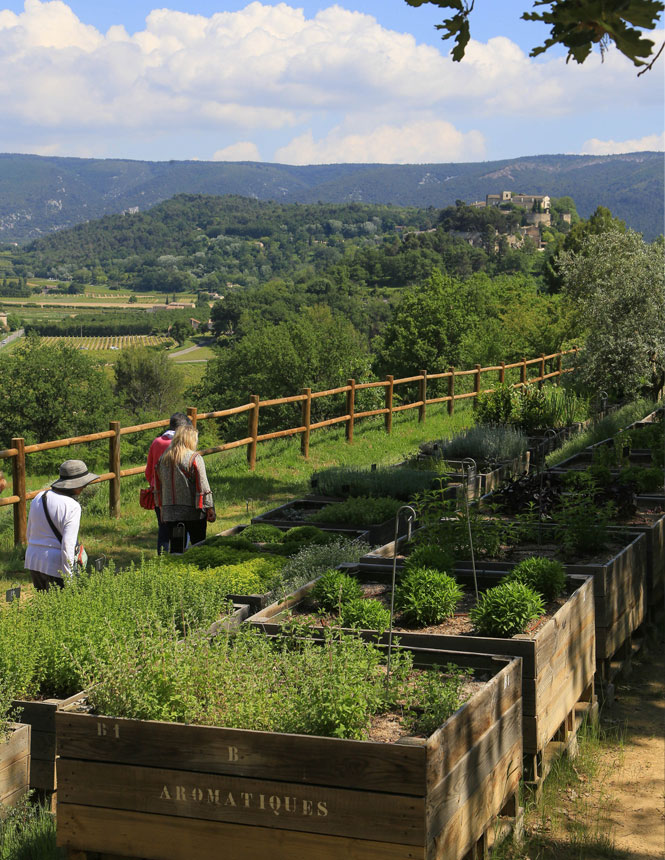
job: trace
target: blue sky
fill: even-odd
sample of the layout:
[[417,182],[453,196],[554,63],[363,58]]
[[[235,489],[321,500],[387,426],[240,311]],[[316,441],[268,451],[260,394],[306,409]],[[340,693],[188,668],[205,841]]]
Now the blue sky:
[[[533,61],[528,51],[546,37],[545,28],[519,19],[531,0],[476,0],[472,21],[473,40],[461,65],[449,58],[450,42],[442,42],[434,27],[443,11],[428,4],[416,10],[400,0],[341,0],[337,3],[198,0],[162,5],[144,0],[117,0],[112,4],[90,0],[0,0],[0,151],[64,155],[147,159],[256,160],[300,164],[350,161],[386,163],[480,161],[544,153],[608,153],[663,148],[663,65],[637,79],[635,67],[613,50],[602,64],[598,55],[580,67],[552,50]],[[663,29],[652,35],[660,45]]]

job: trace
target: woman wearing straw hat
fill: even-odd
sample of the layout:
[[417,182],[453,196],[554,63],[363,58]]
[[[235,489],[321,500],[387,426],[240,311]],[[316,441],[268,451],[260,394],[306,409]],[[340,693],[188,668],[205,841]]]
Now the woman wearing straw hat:
[[58,479],[46,490],[39,493],[31,502],[27,528],[27,547],[24,566],[31,574],[34,587],[42,592],[52,586],[63,587],[66,581],[74,576],[75,549],[77,542],[82,508],[76,498],[88,484],[99,476],[89,471],[83,460],[67,460],[60,465]]

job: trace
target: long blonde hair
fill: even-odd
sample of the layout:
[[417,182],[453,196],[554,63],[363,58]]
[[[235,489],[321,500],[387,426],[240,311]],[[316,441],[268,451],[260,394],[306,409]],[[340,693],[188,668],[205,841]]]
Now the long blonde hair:
[[198,434],[195,428],[190,424],[179,426],[176,430],[169,446],[162,456],[161,461],[166,465],[176,465],[180,464],[188,453],[196,452],[198,441]]

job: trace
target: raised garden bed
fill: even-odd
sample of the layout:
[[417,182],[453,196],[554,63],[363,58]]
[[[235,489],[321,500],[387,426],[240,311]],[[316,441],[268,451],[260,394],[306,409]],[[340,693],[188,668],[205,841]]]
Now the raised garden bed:
[[[310,517],[335,503],[335,499],[311,498],[301,498],[287,503],[252,518],[251,523],[267,523],[283,528],[313,524],[322,530],[339,532],[341,528],[339,523],[324,521],[310,522]],[[353,528],[353,523],[345,527],[348,532],[366,532],[366,539],[373,546],[379,545],[394,537],[395,519],[392,517],[382,522],[371,524],[363,527]]]
[[0,741],[0,819],[3,814],[3,807],[9,807],[15,804],[30,788],[30,739],[31,729],[29,725],[13,723],[9,727],[9,735],[4,741]]
[[[468,499],[475,499],[498,488],[504,483],[514,478],[529,472],[530,460],[530,451],[526,451],[523,455],[499,464],[494,468],[484,471],[476,471],[472,470],[468,473],[467,486]],[[452,469],[453,470],[439,474],[451,482],[462,482],[463,475],[461,470]],[[437,461],[427,454],[420,454],[421,462],[431,461],[434,465]],[[463,498],[463,484],[459,484],[458,498]],[[439,460],[440,465],[446,460]]]
[[30,751],[31,759],[29,788],[48,793],[57,790],[56,767],[56,755],[55,713],[60,710],[68,710],[81,701],[85,694],[81,692],[64,699],[51,698],[39,701],[17,700],[12,701],[12,707],[21,723],[26,724],[30,727]]
[[[595,639],[593,585],[590,577],[568,574],[566,601],[531,634],[521,634],[508,639],[468,634],[461,635],[400,629],[395,633],[401,644],[407,646],[503,656],[510,655],[521,656],[523,663],[522,680],[524,764],[527,777],[535,780],[541,775],[544,750],[553,739],[572,730],[577,706],[578,716],[594,706]],[[293,611],[306,604],[315,583],[311,582],[281,602],[273,604],[250,618],[248,622],[270,634],[277,634]],[[391,584],[392,567],[384,562],[343,568],[363,582]],[[481,587],[485,588],[499,584],[503,578],[503,572],[481,571]],[[455,570],[455,577],[470,594],[473,590],[473,580],[467,570]],[[376,631],[361,631],[366,638],[376,640]],[[388,642],[388,633],[383,633],[379,641]]]
[[222,852],[235,860],[253,860],[264,855],[279,860],[312,856],[318,860],[436,858],[459,860],[476,845],[506,806],[515,803],[522,756],[521,723],[521,660],[415,649],[414,656],[417,665],[457,663],[472,666],[491,679],[430,736],[384,743],[113,718],[64,712],[55,715],[60,753],[57,819],[58,845],[87,853],[99,851],[158,860],[217,860]]

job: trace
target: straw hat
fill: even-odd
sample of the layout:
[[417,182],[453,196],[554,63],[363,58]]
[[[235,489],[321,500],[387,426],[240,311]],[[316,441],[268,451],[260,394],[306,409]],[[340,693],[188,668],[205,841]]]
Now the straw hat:
[[73,459],[64,461],[59,468],[59,479],[54,482],[51,486],[55,489],[74,489],[85,486],[95,480],[99,476],[89,471],[84,461]]

